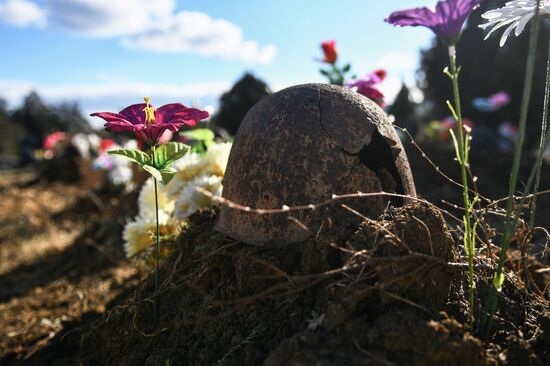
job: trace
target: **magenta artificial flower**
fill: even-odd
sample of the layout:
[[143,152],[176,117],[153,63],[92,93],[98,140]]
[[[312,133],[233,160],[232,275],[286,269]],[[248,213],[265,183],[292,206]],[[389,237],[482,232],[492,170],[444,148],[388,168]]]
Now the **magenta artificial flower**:
[[43,142],[43,148],[46,150],[53,150],[56,146],[59,143],[66,139],[66,137],[67,137],[65,133],[60,131],[57,131],[46,136],[46,137]]
[[352,89],[354,89],[360,94],[369,98],[379,105],[382,109],[385,105],[384,101],[385,95],[375,86],[384,80],[387,74],[385,70],[380,69],[373,72],[365,76],[364,78],[352,80],[346,83],[346,86]]
[[392,13],[385,21],[396,26],[423,26],[429,28],[447,44],[452,45],[456,44],[459,38],[461,30],[466,20],[473,9],[478,6],[481,0],[442,0],[437,3],[435,10],[425,7],[409,9]]
[[118,113],[104,112],[90,114],[99,117],[106,121],[105,126],[109,131],[117,132],[126,131],[133,131],[137,139],[147,143],[152,146],[159,145],[170,141],[174,133],[178,131],[183,125],[195,126],[197,122],[208,117],[208,112],[192,108],[189,108],[179,103],[174,103],[165,105],[156,109],[149,103],[149,98],[145,98],[146,103],[136,104],[127,107]]

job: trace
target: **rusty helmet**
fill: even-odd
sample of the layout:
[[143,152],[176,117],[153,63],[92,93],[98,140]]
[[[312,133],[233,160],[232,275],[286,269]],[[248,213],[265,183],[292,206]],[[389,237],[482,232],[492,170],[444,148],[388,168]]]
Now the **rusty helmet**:
[[[230,155],[223,183],[223,197],[244,206],[267,209],[318,203],[331,198],[333,194],[342,194],[358,192],[393,192],[410,196],[417,196],[407,157],[397,133],[384,112],[370,99],[343,87],[324,84],[306,84],[287,88],[263,99],[252,108],[245,117],[237,133]],[[215,229],[233,238],[254,245],[278,244],[303,241],[314,233],[326,215],[323,209],[292,212],[293,220],[289,220],[289,214],[259,214],[235,209],[222,205]],[[380,196],[357,198],[353,207],[367,217],[376,218],[383,213],[390,199]],[[395,197],[390,200],[393,205],[403,204],[403,200]]]

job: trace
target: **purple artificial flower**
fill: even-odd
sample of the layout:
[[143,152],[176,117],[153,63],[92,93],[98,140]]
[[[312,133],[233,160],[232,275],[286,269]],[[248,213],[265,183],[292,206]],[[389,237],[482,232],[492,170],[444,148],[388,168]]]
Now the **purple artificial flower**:
[[488,97],[488,99],[492,105],[495,109],[499,109],[509,104],[511,100],[511,98],[509,94],[503,91],[502,91]]
[[462,27],[472,10],[479,5],[481,0],[442,0],[437,3],[435,11],[426,7],[416,8],[395,12],[390,15],[385,21],[396,26],[423,26],[430,29],[448,45],[454,45],[458,41]]
[[147,143],[152,146],[160,145],[171,140],[173,133],[178,131],[184,125],[196,126],[197,122],[208,117],[208,112],[186,107],[183,104],[177,103],[168,104],[156,109],[149,103],[149,98],[144,98],[146,103],[136,104],[127,107],[118,113],[104,112],[94,113],[90,116],[96,116],[106,120],[105,127],[112,132],[133,131],[137,139]]
[[379,105],[382,109],[385,104],[384,99],[385,97],[383,93],[375,86],[380,83],[384,80],[387,74],[385,70],[379,69],[365,76],[364,78],[351,80],[346,83],[346,86],[349,88],[354,89],[360,94],[369,98]]

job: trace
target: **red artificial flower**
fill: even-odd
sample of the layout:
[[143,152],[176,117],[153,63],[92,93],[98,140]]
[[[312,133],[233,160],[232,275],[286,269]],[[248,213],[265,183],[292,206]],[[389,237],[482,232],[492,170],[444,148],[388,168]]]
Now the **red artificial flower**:
[[373,72],[382,82],[385,78],[386,78],[387,74],[386,70],[382,69],[378,69]]
[[99,150],[101,153],[106,151],[112,147],[116,146],[116,142],[110,139],[103,139],[100,144],[99,149]]
[[321,46],[324,54],[324,58],[322,61],[328,64],[334,64],[337,60],[336,42],[333,40],[329,40],[331,41],[325,41],[321,43]]

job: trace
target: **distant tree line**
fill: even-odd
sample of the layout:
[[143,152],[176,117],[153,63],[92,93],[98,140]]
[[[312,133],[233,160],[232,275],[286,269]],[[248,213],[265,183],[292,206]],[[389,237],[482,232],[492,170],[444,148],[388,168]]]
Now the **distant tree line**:
[[36,92],[31,92],[24,100],[20,107],[12,111],[8,111],[6,102],[0,99],[0,129],[3,135],[0,141],[0,156],[5,157],[21,157],[24,161],[30,158],[28,155],[35,149],[40,148],[45,137],[49,134],[56,131],[60,131],[72,133],[83,132],[91,132],[92,128],[87,121],[82,115],[77,103],[71,102],[67,102],[54,106],[45,104]]

